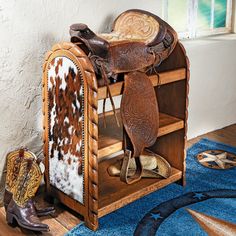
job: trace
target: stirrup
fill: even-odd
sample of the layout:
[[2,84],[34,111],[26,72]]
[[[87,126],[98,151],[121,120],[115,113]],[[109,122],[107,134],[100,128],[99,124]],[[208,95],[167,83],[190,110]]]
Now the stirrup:
[[142,175],[143,169],[140,159],[140,157],[137,157],[135,158],[136,168],[135,174],[133,176],[129,177],[128,176],[129,165],[132,153],[130,150],[125,150],[124,155],[123,162],[121,167],[120,176],[120,180],[128,184],[132,184],[140,180]]
[[[154,178],[159,179],[163,178],[165,179],[171,176],[171,167],[167,160],[161,156],[147,149],[146,148],[140,156],[140,159],[143,167],[142,178]],[[107,169],[108,172],[110,176],[116,176],[120,177],[120,173],[122,164],[122,159],[121,159],[110,165]],[[134,175],[136,170],[135,160],[132,157],[129,164],[128,177],[129,177]]]

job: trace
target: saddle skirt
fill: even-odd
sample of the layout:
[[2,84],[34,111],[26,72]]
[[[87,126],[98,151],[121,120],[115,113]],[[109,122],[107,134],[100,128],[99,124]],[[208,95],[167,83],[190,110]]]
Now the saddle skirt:
[[145,147],[149,147],[154,144],[156,140],[158,132],[159,126],[159,118],[158,106],[156,96],[152,84],[147,75],[141,72],[134,72],[128,73],[125,77],[125,83],[124,90],[121,102],[121,115],[125,130],[130,138],[133,146],[134,147],[133,156],[137,157],[141,155]]

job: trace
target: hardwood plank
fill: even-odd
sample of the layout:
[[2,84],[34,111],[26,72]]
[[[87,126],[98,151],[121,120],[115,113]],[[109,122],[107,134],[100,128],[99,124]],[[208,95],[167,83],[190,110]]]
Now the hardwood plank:
[[[122,150],[122,146],[123,132],[122,127],[118,127],[116,123],[115,118],[112,112],[107,112],[106,115],[106,127],[104,127],[104,124],[102,115],[99,115],[99,120],[98,125],[99,125],[98,129],[99,135],[98,141],[99,139],[98,146],[98,159],[116,152]],[[120,121],[121,126],[122,126],[119,109],[117,109],[117,114]]]
[[232,146],[236,146],[236,124],[235,124],[216,130],[212,132],[207,133],[199,136],[192,139],[188,140],[187,145],[187,147],[189,147],[198,141],[202,138],[207,138],[213,140],[217,142],[221,142]]
[[162,113],[160,113],[160,125],[158,137],[160,137],[170,133],[181,129],[184,128],[184,121],[175,117]]
[[[122,82],[118,82],[114,84],[109,85],[109,86],[112,96],[117,96],[121,94],[122,94],[123,84],[123,80]],[[101,100],[106,98],[107,96],[107,87],[105,86],[103,86],[98,88],[98,100]]]
[[66,206],[60,205],[60,207],[57,207],[56,212],[56,220],[63,226],[68,230],[70,230],[80,223],[82,221],[78,218],[78,214],[77,214],[74,212],[73,212],[68,208]]
[[122,140],[114,140],[116,139],[112,140],[115,141],[109,145],[108,142],[106,142],[107,137],[104,138],[104,144],[105,142],[108,146],[105,147],[101,149],[99,149],[98,153],[98,157],[99,159],[109,155],[111,155],[117,152],[122,150],[123,146]]
[[[149,77],[153,85],[153,86],[157,86],[185,79],[186,77],[186,70],[185,68],[182,68],[171,71],[158,73],[157,75],[150,75]],[[118,82],[109,86],[112,96],[116,96],[122,94],[123,84],[123,80],[122,82]],[[107,97],[107,89],[105,86],[98,88],[98,101]]]
[[68,231],[68,229],[66,228],[56,220],[57,219],[49,216],[44,216],[46,217],[40,217],[41,222],[47,224],[49,226],[50,230],[49,232],[46,232],[42,234],[43,233],[38,233],[37,235],[51,236],[52,235],[62,236],[65,235]]
[[[61,204],[56,200],[54,205],[56,213],[50,216],[55,219],[57,222],[68,230],[70,230],[82,221],[78,218],[78,215],[74,215],[74,212],[70,209],[64,205]],[[41,190],[43,189],[39,189],[38,193],[35,200],[38,208],[44,208],[49,206],[50,204],[48,203],[43,199],[44,191]]]
[[[123,133],[122,128],[117,126],[113,115],[107,115],[106,118],[107,127],[105,128],[104,128],[102,120],[103,119],[100,115],[99,122],[99,136],[98,141],[99,139],[98,148],[98,158],[101,158],[122,150],[122,143]],[[162,113],[160,113],[160,125],[158,137],[162,136],[175,131],[183,128],[184,126],[184,121],[175,117]],[[118,111],[117,115],[118,114],[119,119],[120,119],[120,115]]]
[[172,175],[167,179],[142,179],[138,182],[131,185],[127,185],[127,184],[120,181],[119,177],[112,177],[108,174],[107,169],[110,165],[123,157],[122,155],[121,155],[114,158],[104,161],[99,164],[99,182],[104,184],[100,184],[99,193],[99,211],[98,216],[101,217],[140,198],[165,186],[182,178],[182,172],[172,167]]
[[[153,81],[153,84],[154,86],[157,86],[169,83],[175,82],[180,80],[184,80],[186,77],[186,69],[184,68],[180,68],[182,69],[178,69],[166,72],[159,73],[159,83],[155,84],[154,83]],[[156,79],[155,80],[156,82]]]

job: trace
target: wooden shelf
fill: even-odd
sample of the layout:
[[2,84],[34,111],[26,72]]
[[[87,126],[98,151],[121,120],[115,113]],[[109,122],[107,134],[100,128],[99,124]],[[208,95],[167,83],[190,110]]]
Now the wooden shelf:
[[[158,137],[150,148],[150,150],[164,157],[170,164],[172,168],[172,172],[170,177],[166,179],[143,179],[131,185],[121,182],[119,177],[113,177],[109,176],[107,169],[111,164],[123,158],[123,125],[117,126],[116,121],[112,112],[108,113],[106,117],[106,129],[104,126],[104,121],[102,115],[97,114],[100,111],[102,99],[107,98],[107,89],[103,80],[100,80],[99,75],[93,72],[94,69],[88,56],[89,52],[87,46],[83,43],[76,46],[70,43],[55,44],[45,60],[43,81],[44,107],[44,142],[46,189],[48,195],[56,198],[61,202],[82,216],[86,226],[93,230],[98,230],[98,218],[110,213],[148,194],[164,187],[174,182],[185,185],[186,150],[185,152],[187,114],[189,83],[189,61],[186,55],[185,50],[181,43],[177,42],[175,47],[170,55],[157,67],[158,73],[147,76],[153,86],[157,100],[160,113],[156,120],[159,124],[159,128]],[[74,121],[75,116],[81,120],[85,139],[80,140],[81,144],[84,148],[83,164],[83,176],[84,182],[82,192],[85,200],[82,204],[72,192],[67,194],[63,192],[63,186],[59,186],[55,187],[50,184],[50,176],[55,171],[50,167],[51,160],[48,149],[57,149],[59,144],[58,142],[63,139],[65,135],[60,136],[57,132],[48,132],[54,128],[49,121],[48,115],[53,111],[48,107],[48,103],[51,99],[50,94],[56,98],[58,94],[54,90],[49,93],[48,81],[52,78],[48,78],[48,65],[59,56],[63,56],[73,61],[74,64],[81,72],[74,82],[79,83],[89,90],[83,94],[82,98],[77,101],[84,106],[83,112],[77,109],[68,110],[75,115],[70,118],[68,122],[73,129],[77,130],[78,126]],[[111,96],[117,96],[123,94],[124,84],[124,77],[126,73],[121,73],[117,76],[120,82],[108,85],[111,91]],[[75,90],[75,84],[65,80],[65,82],[69,90]],[[68,109],[73,107],[73,101],[67,100]],[[68,129],[67,121],[62,125],[61,130]],[[62,115],[56,114],[57,119],[65,118],[65,111]],[[98,95],[94,86],[98,81]],[[58,168],[63,169],[62,163],[58,163]],[[64,69],[69,71],[69,65],[65,65]],[[150,101],[145,101],[144,105],[148,106]],[[59,100],[53,105],[60,106]],[[69,138],[73,139],[73,133]],[[53,77],[54,82],[58,79]],[[55,161],[58,161],[55,155]]]
[[161,188],[182,178],[182,171],[172,168],[172,172],[171,176],[167,179],[142,179],[138,182],[131,185],[127,185],[127,184],[120,181],[119,177],[112,177],[108,174],[107,169],[110,165],[123,157],[124,156],[120,155],[116,157],[99,163],[99,172],[98,170],[99,178],[99,200],[98,204],[99,204],[98,216],[101,217],[126,205],[144,196]]
[[[179,69],[178,69],[166,72],[158,73],[158,75],[150,75],[149,77],[153,85],[154,86],[161,85],[177,81],[182,80],[186,78],[186,70],[185,68],[181,68]],[[122,94],[123,80],[122,82],[118,82],[109,86],[112,96],[116,96]],[[103,87],[98,88],[98,101],[107,97],[107,89],[104,85]]]
[[[103,122],[103,118],[101,116],[99,119],[99,136],[98,141],[99,139],[98,148],[98,158],[101,158],[122,150],[123,131],[122,128],[117,126],[114,116],[113,116],[111,112],[109,116],[108,114],[106,117],[107,128],[104,128]],[[162,113],[160,113],[160,122],[159,133],[158,135],[159,137],[178,130],[184,128],[184,121],[175,117]],[[120,119],[120,114],[118,109],[118,116]]]

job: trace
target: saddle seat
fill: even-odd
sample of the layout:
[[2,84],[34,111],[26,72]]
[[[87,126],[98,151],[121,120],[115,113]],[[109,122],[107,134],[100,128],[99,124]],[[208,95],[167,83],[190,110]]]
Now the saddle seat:
[[119,16],[114,23],[113,30],[113,31],[109,33],[105,33],[99,34],[97,35],[110,43],[110,44],[115,43],[115,44],[120,43],[127,42],[125,41],[134,42],[141,42],[146,44],[146,45],[150,43],[157,37],[159,30],[160,26],[158,22],[153,17],[143,13],[133,11],[129,11],[129,12],[124,13]]
[[108,56],[113,73],[123,73],[133,71],[141,70],[155,64],[156,58],[155,54],[151,52],[149,45],[158,44],[163,38],[166,31],[165,27],[161,26],[157,20],[152,16],[139,11],[132,10],[123,13],[114,21],[113,25],[113,29],[110,33],[106,33],[98,34],[98,36],[108,42],[109,46],[109,54]]

